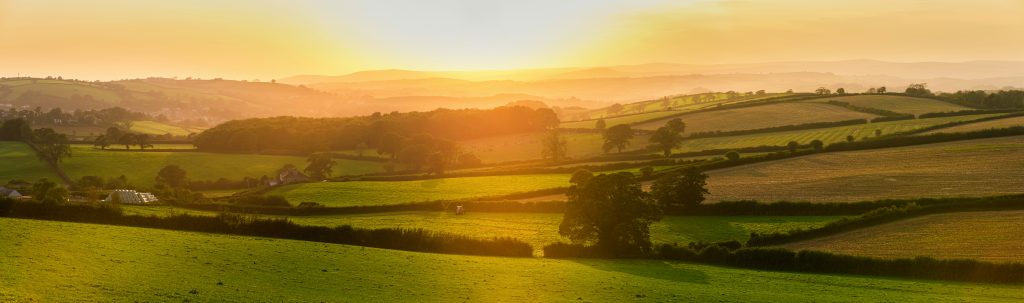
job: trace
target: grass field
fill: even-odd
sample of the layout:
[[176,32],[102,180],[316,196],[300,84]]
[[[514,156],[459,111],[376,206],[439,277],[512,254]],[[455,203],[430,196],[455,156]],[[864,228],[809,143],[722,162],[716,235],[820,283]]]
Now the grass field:
[[59,178],[46,164],[37,158],[34,151],[26,144],[19,142],[0,141],[0,186],[13,179],[21,179],[32,182],[42,178],[47,178],[51,180],[59,180]]
[[94,100],[113,105],[121,102],[121,98],[114,91],[100,87],[87,83],[58,80],[52,80],[38,79],[34,80],[17,79],[15,80],[0,80],[0,85],[4,85],[11,89],[11,93],[5,96],[1,101],[11,101],[17,99],[26,92],[31,91],[61,98],[69,98],[74,95],[85,96],[91,96]]
[[639,301],[753,301],[774,302],[909,301],[947,302],[1024,300],[1020,286],[977,284],[757,271],[649,260],[562,260],[463,256],[406,252],[319,243],[109,226],[12,219],[2,218],[0,226],[0,248],[0,301],[65,301],[88,302],[130,301],[214,301],[247,302],[292,301],[399,302],[422,301],[523,302],[579,301],[584,302]]
[[712,171],[708,183],[711,201],[751,199],[768,202],[781,200],[800,201],[832,201],[841,202],[871,200],[889,198],[909,198],[994,195],[1001,194],[1024,193],[1024,136],[960,141],[896,148],[819,154]]
[[203,129],[199,128],[191,128],[176,126],[154,121],[134,121],[131,126],[131,131],[145,134],[158,135],[170,134],[177,136],[186,136],[192,133],[197,133],[202,132]]
[[943,112],[950,112],[964,110],[971,110],[971,108],[932,99],[889,95],[861,95],[857,96],[829,97],[814,101],[826,102],[830,100],[845,102],[858,106],[872,108],[887,110],[900,113],[904,113],[918,115],[926,113]]
[[[540,159],[542,147],[541,143],[546,133],[526,133],[473,140],[459,142],[463,151],[472,152],[486,163],[495,163],[507,161],[516,161]],[[562,134],[567,144],[567,153],[570,158],[584,158],[603,154],[602,146],[604,141],[600,133],[583,133],[563,132]],[[627,150],[645,148],[648,144],[649,135],[637,135]]]
[[[780,103],[765,105],[694,113],[678,116],[687,126],[684,134],[712,131],[731,131],[763,128],[819,122],[829,122],[856,119],[870,119],[876,117],[875,115],[867,114],[832,105],[813,103],[793,102],[791,103]],[[640,129],[654,130],[665,125],[670,118],[635,125],[634,127]]]
[[[655,112],[651,112],[608,118],[605,119],[606,127],[609,127],[620,124],[632,124],[643,121],[658,118],[678,115],[685,112],[681,111],[657,111]],[[596,128],[596,120],[586,120],[584,121],[578,121],[563,123],[558,126],[561,128],[575,128],[592,129]]]
[[[263,175],[270,175],[286,164],[293,164],[301,168],[305,166],[306,161],[304,157],[239,154],[226,154],[195,152],[152,152],[99,150],[83,145],[74,145],[72,149],[73,156],[67,159],[62,166],[67,174],[74,179],[89,175],[93,175],[108,178],[125,175],[131,183],[140,186],[151,186],[158,171],[167,165],[178,165],[188,172],[188,177],[193,180],[216,180],[222,177],[234,180],[239,180],[247,176],[257,178]],[[333,174],[361,174],[384,171],[382,165],[376,162],[337,159]]]
[[1024,126],[1024,116],[1020,117],[1013,117],[994,120],[971,123],[952,127],[939,129],[923,133],[923,135],[938,133],[952,133],[967,132],[991,129],[1012,127],[1017,126]]
[[914,218],[856,230],[832,236],[784,245],[792,249],[807,249],[828,251],[846,254],[888,258],[926,256],[938,258],[965,258],[999,262],[1024,262],[1024,211],[987,211],[938,214]]
[[447,178],[412,181],[361,181],[308,183],[283,186],[270,191],[268,195],[281,195],[294,204],[305,202],[315,202],[329,206],[384,205],[440,200],[448,200],[500,195],[568,186],[569,174],[547,174],[545,175],[521,175]]
[[702,138],[685,140],[675,152],[684,152],[717,149],[728,149],[766,145],[773,146],[784,146],[791,141],[796,141],[802,144],[807,144],[816,139],[822,140],[826,144],[844,141],[848,135],[852,135],[859,140],[868,137],[874,137],[875,130],[881,130],[883,135],[920,129],[925,127],[957,121],[968,121],[997,115],[999,114],[989,114],[987,115],[976,115],[920,119],[895,121],[819,129],[800,130],[746,135],[722,137]]

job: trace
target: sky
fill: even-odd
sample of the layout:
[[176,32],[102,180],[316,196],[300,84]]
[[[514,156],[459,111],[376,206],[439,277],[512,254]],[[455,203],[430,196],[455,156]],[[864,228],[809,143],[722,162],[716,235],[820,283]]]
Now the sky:
[[743,63],[785,61],[871,59],[902,62],[996,60],[1024,60],[1024,0],[843,0],[821,1],[799,0],[563,0],[555,1],[533,0],[407,0],[272,1],[266,0],[38,1],[0,0],[0,76],[59,76],[91,80],[105,80],[153,76],[246,79],[270,79],[302,74],[336,75],[370,69],[477,70],[613,65],[664,62],[700,64]]

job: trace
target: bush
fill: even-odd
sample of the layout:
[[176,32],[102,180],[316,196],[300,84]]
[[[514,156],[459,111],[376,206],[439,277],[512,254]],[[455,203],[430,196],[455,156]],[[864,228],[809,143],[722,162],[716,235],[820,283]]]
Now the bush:
[[236,204],[248,206],[273,207],[289,207],[293,206],[282,196],[274,195],[263,196],[253,195],[243,196],[244,197],[235,198],[233,202]]
[[544,246],[543,250],[545,258],[597,258],[610,256],[609,254],[603,253],[597,248],[594,246],[588,246],[580,244],[569,244],[561,242],[557,242]]

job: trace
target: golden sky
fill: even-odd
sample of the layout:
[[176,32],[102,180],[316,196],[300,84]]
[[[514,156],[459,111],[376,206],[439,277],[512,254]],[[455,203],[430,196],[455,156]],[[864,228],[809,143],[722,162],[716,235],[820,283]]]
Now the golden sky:
[[160,1],[42,1],[0,0],[0,75],[58,75],[88,79],[114,79],[153,76],[220,77],[239,79],[265,79],[301,74],[342,74],[358,70],[392,68],[438,70],[505,69],[674,62],[699,64],[807,60],[874,59],[896,61],[1024,60],[1024,0],[869,0],[847,1],[777,0],[611,0],[506,1],[494,0],[210,1],[190,0]]

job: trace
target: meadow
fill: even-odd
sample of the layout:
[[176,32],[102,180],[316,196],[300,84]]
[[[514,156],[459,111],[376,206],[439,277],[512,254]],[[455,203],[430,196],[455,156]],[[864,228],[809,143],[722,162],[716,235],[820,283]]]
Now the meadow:
[[[632,124],[653,119],[674,116],[684,113],[685,111],[665,110],[663,111],[647,112],[643,113],[620,116],[609,118],[604,118],[607,127],[622,124]],[[597,120],[585,120],[583,121],[577,121],[561,123],[558,128],[579,129],[595,129]]]
[[789,102],[702,112],[679,115],[674,117],[634,125],[634,128],[652,130],[662,127],[670,118],[679,118],[686,123],[685,134],[714,131],[729,131],[755,129],[820,122],[830,122],[857,119],[870,119],[878,116],[854,111],[841,107],[825,104],[801,102]]
[[977,131],[991,129],[1004,128],[1024,125],[1024,116],[1020,117],[1014,117],[978,122],[955,126],[947,128],[943,128],[923,133],[921,134],[924,135],[938,133],[955,133]]
[[0,301],[54,301],[105,302],[127,299],[139,301],[344,301],[348,302],[425,301],[547,302],[554,301],[578,301],[595,302],[645,300],[654,301],[786,301],[920,301],[939,302],[1024,300],[1024,294],[1017,285],[976,284],[849,276],[768,272],[653,260],[556,260],[536,258],[500,258],[418,253],[309,242],[97,225],[0,218],[0,239],[0,257],[7,266],[0,267]]
[[[12,93],[0,97],[0,101],[13,101],[18,99],[25,93],[30,91],[62,98],[69,98],[75,95],[82,96],[90,96],[99,103],[105,103],[113,105],[121,102],[121,97],[113,91],[106,88],[87,83],[61,80],[55,80],[37,79],[33,80],[25,79],[13,79],[9,80],[0,80],[0,84],[9,87]],[[89,106],[96,106],[96,104],[89,104]]]
[[890,95],[859,95],[855,96],[831,97],[820,99],[821,102],[826,102],[832,100],[849,103],[856,106],[886,110],[899,113],[903,113],[917,115],[928,113],[943,112],[952,112],[973,109],[967,107],[947,102],[932,99]]
[[186,127],[176,126],[154,121],[133,121],[130,129],[131,131],[145,134],[158,135],[170,134],[177,136],[186,136],[192,133],[198,133],[202,132],[203,128]]
[[50,169],[46,163],[41,161],[36,157],[35,152],[26,144],[19,142],[0,141],[0,186],[14,179],[20,179],[32,182],[42,178],[47,178],[51,180],[59,180],[59,177]]
[[[459,142],[463,151],[473,153],[485,163],[496,163],[508,161],[516,161],[535,160],[541,158],[542,145],[541,143],[546,133],[525,133],[464,141]],[[565,131],[561,133],[566,142],[567,157],[578,159],[605,154],[602,149],[603,141],[601,133],[581,133]],[[627,150],[642,149],[648,145],[649,135],[636,135]]]
[[[286,164],[293,164],[300,168],[305,166],[307,160],[303,157],[244,154],[226,154],[195,152],[155,152],[99,150],[85,145],[72,145],[72,157],[65,159],[62,167],[71,178],[75,179],[90,175],[108,178],[124,175],[134,185],[147,187],[153,184],[158,171],[168,165],[177,165],[183,168],[191,180],[216,180],[223,177],[232,180],[239,180],[245,177],[253,177],[258,178],[263,175],[271,175]],[[383,166],[377,162],[337,159],[333,175],[348,175],[372,173],[384,171]]]
[[846,202],[896,198],[979,196],[1024,193],[1024,136],[972,140],[872,150],[825,153],[723,169],[709,172],[708,187],[711,193],[708,199],[712,201],[753,199],[765,202],[780,201]]
[[905,120],[826,128],[777,132],[743,135],[722,137],[700,138],[684,140],[680,148],[674,150],[678,152],[688,152],[718,149],[734,149],[764,145],[771,146],[784,146],[791,141],[795,141],[801,144],[807,144],[816,139],[821,140],[826,144],[844,141],[851,135],[857,140],[874,137],[877,129],[884,135],[916,130],[931,126],[960,121],[967,121],[999,115],[1000,114],[985,114],[983,115],[972,115],[934,118]]
[[940,258],[965,258],[997,262],[1024,262],[1024,215],[1024,211],[987,211],[985,212],[964,212],[929,215],[855,230],[836,235],[783,245],[783,247],[796,250],[806,249],[884,258],[903,258],[921,256]]
[[329,182],[295,184],[277,187],[266,194],[271,195],[281,195],[293,204],[304,202],[315,202],[332,207],[371,205],[389,205],[428,201],[464,199],[478,197],[494,196],[568,186],[569,174],[544,174],[542,175],[519,175],[445,178],[410,181],[363,181]]

